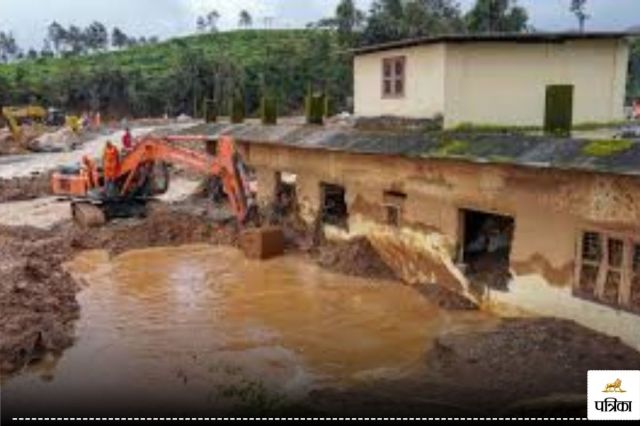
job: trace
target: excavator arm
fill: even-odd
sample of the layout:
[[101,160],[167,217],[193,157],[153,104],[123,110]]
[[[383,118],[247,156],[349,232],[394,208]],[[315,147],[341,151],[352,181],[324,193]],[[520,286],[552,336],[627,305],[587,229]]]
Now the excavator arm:
[[145,164],[161,162],[181,165],[208,176],[218,176],[221,180],[234,214],[242,222],[247,218],[252,201],[250,197],[248,180],[232,138],[227,136],[221,137],[218,141],[216,157],[195,151],[172,145],[169,143],[190,140],[199,140],[200,137],[179,136],[160,138],[150,136],[138,140],[133,151],[124,158],[120,166],[119,176],[126,179],[121,189],[120,196],[126,198],[133,188],[133,183],[136,175]]
[[[119,194],[116,201],[123,202],[136,198],[136,193],[150,166],[161,163],[178,164],[207,176],[219,176],[233,213],[240,223],[246,222],[254,206],[252,195],[243,163],[231,137],[225,136],[218,139],[216,156],[173,145],[172,142],[193,141],[206,141],[211,139],[205,136],[171,136],[163,138],[148,136],[137,140],[134,149],[122,158],[117,177]],[[52,189],[54,194],[72,196],[80,202],[84,199],[88,200],[90,191],[98,194],[98,202],[109,203],[113,202],[102,188],[104,181],[95,162],[87,157],[83,157],[81,171],[70,175],[59,171],[52,176]],[[96,201],[94,196],[91,201]]]

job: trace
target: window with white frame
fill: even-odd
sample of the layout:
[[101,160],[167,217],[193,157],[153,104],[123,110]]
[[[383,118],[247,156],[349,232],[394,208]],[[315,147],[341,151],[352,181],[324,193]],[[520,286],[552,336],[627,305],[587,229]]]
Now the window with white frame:
[[384,58],[382,61],[382,94],[383,98],[392,98],[403,97],[405,93],[405,83],[406,61],[406,56],[400,56],[398,57]]
[[640,237],[634,237],[629,235],[588,230],[581,233],[578,250],[574,291],[577,295],[640,313]]

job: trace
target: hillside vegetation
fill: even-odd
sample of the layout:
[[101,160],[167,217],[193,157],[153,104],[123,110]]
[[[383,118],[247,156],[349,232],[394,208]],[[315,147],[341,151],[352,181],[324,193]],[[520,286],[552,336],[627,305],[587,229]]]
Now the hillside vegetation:
[[227,107],[233,95],[244,97],[248,113],[255,113],[259,106],[260,96],[265,93],[278,97],[281,112],[294,112],[302,109],[304,96],[310,87],[327,91],[336,104],[344,104],[346,96],[351,93],[351,61],[347,52],[338,47],[335,34],[329,30],[311,29],[307,30],[246,30],[189,36],[161,43],[130,48],[125,50],[73,57],[28,59],[6,65],[0,65],[0,104],[21,104],[33,102],[62,107],[70,110],[97,109],[116,115],[129,114],[138,116],[200,112],[204,98],[215,98],[220,114],[227,113]]

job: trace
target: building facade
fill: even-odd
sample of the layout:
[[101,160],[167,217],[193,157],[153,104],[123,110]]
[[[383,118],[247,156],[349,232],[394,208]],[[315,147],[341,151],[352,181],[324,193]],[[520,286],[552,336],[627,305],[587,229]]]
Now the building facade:
[[445,128],[453,128],[463,124],[506,126],[543,127],[551,111],[556,110],[554,93],[562,91],[567,99],[558,104],[574,125],[593,123],[607,123],[624,120],[624,102],[629,51],[626,34],[616,33],[570,34],[532,34],[505,36],[455,36],[409,40],[362,48],[355,51],[354,64],[354,107],[356,115],[366,117],[389,115],[416,118],[430,118],[443,117]]
[[[617,337],[640,349],[640,184],[637,177],[587,171],[529,167],[511,164],[477,163],[459,159],[410,158],[401,155],[356,153],[343,150],[303,147],[279,143],[257,143],[245,139],[240,145],[244,156],[256,171],[261,205],[274,202],[283,175],[294,196],[298,215],[311,227],[320,220],[327,238],[344,239],[366,236],[386,263],[408,284],[436,283],[473,298],[490,309],[521,314],[547,315],[570,319],[601,332]],[[485,249],[481,262],[473,250],[485,229],[497,229],[496,250]],[[505,274],[502,281],[495,271]],[[470,264],[475,270],[469,275]]]

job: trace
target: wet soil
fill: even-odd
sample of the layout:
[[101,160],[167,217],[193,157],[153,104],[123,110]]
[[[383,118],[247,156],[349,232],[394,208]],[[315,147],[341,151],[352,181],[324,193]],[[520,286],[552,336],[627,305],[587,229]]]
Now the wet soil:
[[112,222],[107,226],[97,229],[83,229],[67,222],[46,231],[30,227],[16,227],[0,226],[0,252],[2,260],[0,267],[0,370],[4,373],[16,370],[32,360],[40,358],[46,351],[58,352],[71,344],[73,332],[72,325],[78,310],[75,294],[79,287],[63,269],[62,264],[81,251],[93,249],[103,249],[115,254],[134,249],[161,246],[173,246],[198,242],[213,244],[235,244],[236,236],[233,227],[215,227],[205,217],[167,210],[157,212],[146,219],[132,219]]
[[384,263],[367,238],[363,237],[359,237],[348,241],[341,242],[325,241],[313,254],[315,261],[324,268],[329,270],[347,275],[379,279],[397,279],[394,272]]
[[311,395],[316,408],[326,415],[336,414],[358,416],[382,415],[423,416],[517,416],[586,417],[587,370],[623,370],[640,368],[640,353],[614,338],[597,333],[570,321],[550,318],[503,319],[499,326],[487,330],[447,334],[437,338],[433,347],[425,355],[426,374],[398,380],[383,380],[360,387],[339,391],[328,389],[317,391]]
[[[583,416],[586,373],[589,369],[640,369],[640,354],[617,339],[602,335],[568,321],[547,318],[505,319],[499,326],[483,331],[452,332],[438,337],[433,344],[425,348],[424,369],[415,375],[396,379],[378,379],[341,389],[332,388],[313,391],[306,400],[296,403],[296,409],[308,413],[332,415],[476,415],[543,412],[550,410],[554,414]],[[94,249],[106,250],[113,255],[136,249],[197,243],[237,245],[237,231],[234,225],[214,225],[202,210],[161,208],[145,219],[116,220],[99,229],[81,229],[67,222],[45,231],[26,227],[0,227],[0,372],[12,372],[50,352],[58,353],[73,343],[74,325],[78,315],[76,293],[80,287],[61,266],[82,251]],[[375,279],[394,277],[365,239],[342,243],[326,243],[302,251],[324,268],[345,274]],[[420,291],[444,309],[473,309],[455,298],[434,288],[420,287]],[[289,250],[301,250],[301,241],[312,241],[302,231],[289,235]]]

